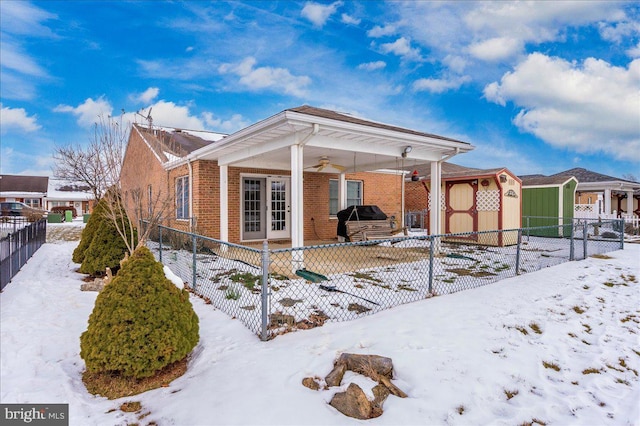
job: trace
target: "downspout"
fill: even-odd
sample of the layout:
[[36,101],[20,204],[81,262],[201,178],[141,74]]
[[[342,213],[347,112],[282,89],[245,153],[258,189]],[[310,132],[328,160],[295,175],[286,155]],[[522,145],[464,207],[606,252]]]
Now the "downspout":
[[190,158],[188,159],[187,164],[189,172],[189,186],[190,184],[189,193],[189,210],[190,232],[194,233],[195,229],[195,225],[194,223],[195,219],[193,216],[193,193],[194,189],[193,178],[193,170]]

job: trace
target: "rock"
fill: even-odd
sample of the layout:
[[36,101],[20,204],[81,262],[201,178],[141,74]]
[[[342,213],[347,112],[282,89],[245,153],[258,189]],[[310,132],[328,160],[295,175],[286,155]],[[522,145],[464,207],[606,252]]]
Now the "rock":
[[367,355],[342,353],[334,365],[345,364],[347,369],[364,375],[375,381],[379,381],[379,376],[383,376],[389,378],[389,379],[393,377],[393,364],[391,358],[374,355]]
[[357,303],[350,303],[348,306],[347,310],[350,311],[354,311],[358,313],[359,314],[367,312],[371,310],[371,309],[361,305]]
[[365,420],[371,418],[372,408],[371,402],[367,398],[365,394],[359,386],[353,383],[351,383],[345,392],[335,394],[329,404],[345,415],[353,418]]
[[85,283],[81,285],[81,291],[95,291],[99,292],[103,289],[105,284],[103,279],[99,278],[95,278],[93,282]]
[[270,328],[278,328],[284,326],[293,326],[295,323],[295,318],[291,315],[284,314],[280,312],[277,312],[270,315]]
[[344,364],[336,364],[331,372],[325,378],[326,385],[330,387],[333,386],[340,386],[343,377],[347,369],[347,365],[343,363]]
[[401,398],[406,398],[408,395],[392,383],[389,378],[385,377],[386,376],[381,376],[380,378],[380,382],[386,387],[387,387],[392,394]]
[[372,390],[374,395],[374,401],[371,403],[372,407],[371,418],[379,417],[383,412],[383,404],[386,399],[390,394],[389,389],[385,386],[381,384],[377,384]]
[[302,385],[312,390],[319,390],[321,386],[320,385],[315,378],[309,377],[307,377],[302,380]]

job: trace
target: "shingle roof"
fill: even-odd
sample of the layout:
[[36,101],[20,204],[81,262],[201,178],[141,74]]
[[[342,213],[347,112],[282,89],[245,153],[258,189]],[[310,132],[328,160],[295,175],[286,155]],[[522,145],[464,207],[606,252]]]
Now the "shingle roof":
[[390,130],[410,134],[460,143],[464,143],[470,145],[469,143],[441,136],[417,131],[409,129],[372,121],[362,119],[346,114],[330,110],[323,109],[306,105],[301,106],[284,110],[325,118],[367,126],[382,129]]
[[[443,179],[470,176],[493,175],[507,168],[503,168],[481,169],[462,166],[446,162],[442,162],[442,171],[441,175]],[[430,164],[420,164],[412,168],[417,171],[419,176],[425,179],[430,179],[431,173]]]
[[571,175],[558,175],[546,176],[538,174],[532,175],[524,175],[519,177],[522,181],[523,186],[553,185],[560,185],[565,183],[569,179],[575,176]]
[[46,193],[48,186],[48,177],[38,176],[8,175],[0,175],[0,191],[5,192],[43,193]]
[[575,168],[560,172],[550,176],[575,176],[579,182],[587,183],[588,182],[606,182],[617,181],[633,183],[639,183],[632,181],[628,180],[610,176],[591,171],[583,168]]
[[[183,157],[194,151],[210,144],[215,140],[204,139],[189,132],[180,129],[166,128],[156,128],[150,129],[144,126],[134,124],[138,130],[151,145],[157,155],[165,161],[170,160],[169,156]],[[201,131],[193,133],[205,133]],[[221,139],[223,135],[219,135]]]

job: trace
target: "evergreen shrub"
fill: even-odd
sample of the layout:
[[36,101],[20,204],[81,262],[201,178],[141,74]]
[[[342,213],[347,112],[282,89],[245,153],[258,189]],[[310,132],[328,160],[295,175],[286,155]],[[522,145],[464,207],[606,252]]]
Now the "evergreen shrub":
[[138,379],[152,376],[165,367],[186,357],[199,341],[199,326],[198,319],[189,300],[189,293],[184,289],[179,289],[165,277],[162,264],[156,261],[151,253],[145,246],[137,249],[114,278],[97,297],[93,311],[89,318],[88,328],[81,336],[81,356],[86,364],[87,371],[93,373],[105,373],[123,377],[132,377]]

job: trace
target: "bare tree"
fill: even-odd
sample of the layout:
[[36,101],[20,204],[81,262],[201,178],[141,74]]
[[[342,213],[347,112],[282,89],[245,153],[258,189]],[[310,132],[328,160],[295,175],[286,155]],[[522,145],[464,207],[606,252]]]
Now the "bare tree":
[[[124,159],[124,155],[131,126],[122,124],[122,116],[118,119],[108,116],[100,116],[94,127],[94,132],[87,147],[77,145],[56,148],[54,155],[55,160],[54,175],[58,178],[87,185],[92,191],[96,201],[102,199],[105,205],[104,216],[114,224],[118,234],[125,243],[130,254],[138,247],[145,244],[151,232],[161,220],[166,211],[173,204],[169,194],[158,192],[153,199],[148,199],[146,208],[143,207],[144,197],[141,189],[130,190],[123,194],[120,185],[120,173]],[[133,231],[143,218],[147,223],[146,227],[138,230],[137,241]]]
[[119,175],[126,146],[130,125],[123,125],[121,115],[119,119],[109,116],[101,115],[95,124],[89,144],[85,146],[77,145],[69,145],[56,148],[53,155],[55,162],[53,173],[56,178],[75,183],[80,183],[89,187],[93,194],[96,201],[100,199],[110,187],[118,182]]
[[628,181],[636,182],[640,182],[636,177],[634,174],[630,173],[625,173],[627,174],[623,174],[622,178]]
[[[162,220],[163,217],[167,210],[173,205],[171,197],[159,192],[151,199],[147,200],[148,204],[145,209],[144,202],[144,196],[141,189],[133,189],[124,194],[115,186],[107,190],[103,198],[105,202],[106,209],[104,214],[115,226],[118,233],[125,243],[129,252],[132,253],[137,248],[145,244],[148,239],[150,234]],[[138,228],[137,242],[134,234],[130,231],[134,228]],[[140,224],[143,220],[147,223],[142,229],[135,225]]]

